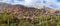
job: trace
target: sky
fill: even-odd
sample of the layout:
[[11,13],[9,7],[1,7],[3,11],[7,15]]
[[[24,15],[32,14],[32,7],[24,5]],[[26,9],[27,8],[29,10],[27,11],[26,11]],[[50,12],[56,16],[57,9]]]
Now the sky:
[[39,6],[41,4],[47,5],[53,8],[60,8],[60,0],[0,0],[0,2],[2,2],[12,4],[20,4],[28,6],[30,6],[34,5]]

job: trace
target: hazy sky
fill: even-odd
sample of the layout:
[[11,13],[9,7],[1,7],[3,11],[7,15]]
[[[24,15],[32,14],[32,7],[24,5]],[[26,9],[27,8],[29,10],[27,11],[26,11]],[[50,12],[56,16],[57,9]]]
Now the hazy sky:
[[30,6],[34,5],[34,4],[38,6],[38,5],[42,3],[43,4],[48,5],[54,8],[59,8],[60,6],[60,0],[0,0],[0,2],[4,2],[12,4],[21,4]]

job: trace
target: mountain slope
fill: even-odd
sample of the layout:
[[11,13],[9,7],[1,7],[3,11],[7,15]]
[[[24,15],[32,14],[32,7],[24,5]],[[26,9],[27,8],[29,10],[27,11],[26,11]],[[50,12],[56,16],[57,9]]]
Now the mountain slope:
[[[28,7],[23,5],[17,5],[19,4],[15,5],[12,5],[4,3],[0,3],[0,13],[6,12],[7,13],[13,14],[19,17],[21,16],[26,17],[33,17],[40,16],[40,14],[51,15],[52,15],[56,14],[57,11],[58,11],[58,9],[56,12],[56,10],[53,9],[45,6],[44,7],[40,9],[32,7]],[[57,13],[58,14],[59,13],[60,13],[60,12]]]

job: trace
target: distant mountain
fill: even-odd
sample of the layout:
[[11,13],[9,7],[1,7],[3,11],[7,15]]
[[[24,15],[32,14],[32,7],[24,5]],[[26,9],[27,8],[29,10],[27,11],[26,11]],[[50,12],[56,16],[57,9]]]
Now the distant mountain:
[[[19,4],[15,5],[12,5],[6,4],[6,7],[4,3],[1,5],[2,9],[0,9],[0,12],[4,12],[16,15],[17,16],[29,17],[32,17],[39,16],[40,12],[40,10],[36,8],[32,7],[22,6],[24,5],[17,5]],[[0,4],[1,4],[1,3],[0,2]]]
[[18,5],[13,5],[5,3],[0,3],[0,13],[3,12],[1,13],[5,12],[8,13],[13,14],[19,17],[21,16],[26,17],[31,17],[40,16],[40,14],[51,15],[55,15],[59,13],[60,13],[60,11],[56,10],[53,9],[45,6],[42,6],[44,7],[40,9],[32,7],[28,7],[23,5],[16,4]]
[[0,2],[0,9],[3,8],[10,6],[11,4]]
[[50,15],[56,15],[60,14],[60,10],[56,10],[49,7],[43,6],[42,10],[41,8],[43,14]]

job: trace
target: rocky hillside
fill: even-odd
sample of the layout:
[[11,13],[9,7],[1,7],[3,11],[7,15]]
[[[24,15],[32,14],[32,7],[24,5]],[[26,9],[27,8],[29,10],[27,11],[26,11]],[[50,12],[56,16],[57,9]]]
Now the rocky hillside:
[[4,12],[13,14],[20,17],[21,16],[28,17],[32,17],[39,16],[40,12],[40,10],[32,7],[28,7],[21,5],[8,5],[10,4],[7,5],[1,4],[1,7],[0,12],[3,13]]
[[5,3],[0,3],[0,13],[6,12],[7,13],[13,14],[19,17],[21,16],[26,17],[31,17],[40,16],[40,14],[50,15],[54,15],[60,13],[60,11],[52,9],[53,8],[45,7],[45,5],[42,9],[38,9],[33,7],[28,7],[21,5],[16,4],[18,5],[12,5]]
[[6,3],[0,3],[0,26],[60,26],[60,11],[59,10],[55,10],[51,8],[44,6],[43,8],[39,9],[33,7],[29,7],[22,5],[17,5],[19,4],[15,5],[11,5]]

